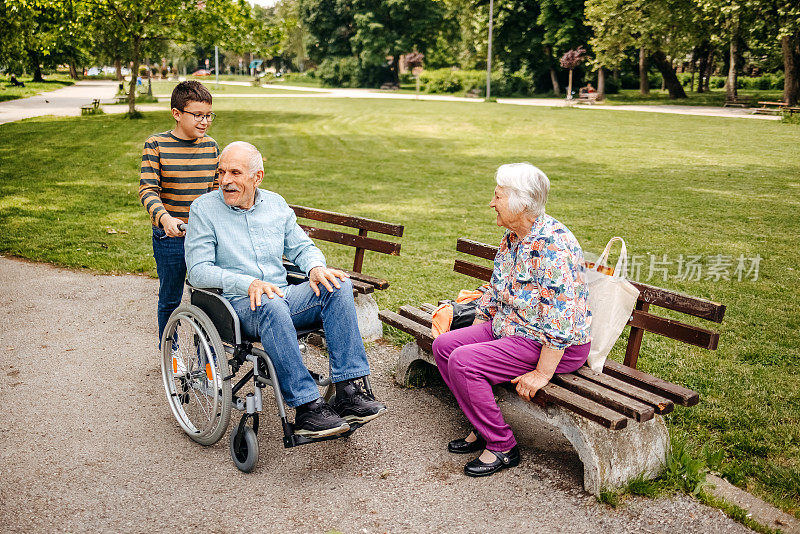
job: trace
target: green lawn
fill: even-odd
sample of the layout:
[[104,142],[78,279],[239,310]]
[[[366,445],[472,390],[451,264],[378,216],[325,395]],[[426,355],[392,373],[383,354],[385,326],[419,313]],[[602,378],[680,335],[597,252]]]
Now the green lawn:
[[[630,254],[671,260],[670,279],[649,282],[728,305],[718,351],[708,352],[649,334],[645,336],[640,364],[641,369],[700,391],[701,403],[693,409],[679,409],[667,418],[674,435],[687,437],[693,451],[722,449],[726,458],[720,470],[730,480],[800,516],[800,273],[796,244],[800,229],[800,126],[777,122],[628,112],[507,106],[497,104],[333,99],[221,99],[213,106],[218,118],[210,132],[222,145],[241,138],[257,145],[267,158],[264,186],[283,194],[290,202],[406,224],[400,258],[367,253],[365,272],[390,278],[393,287],[377,295],[381,307],[395,308],[404,303],[449,297],[477,282],[452,272],[455,242],[459,235],[496,243],[501,235],[488,205],[498,164],[525,160],[540,166],[553,181],[547,211],[571,228],[587,252],[598,253],[611,235],[625,236]],[[115,116],[31,120],[0,125],[0,251],[42,261],[105,272],[154,272],[147,215],[137,200],[139,156],[145,137],[173,126],[166,112],[152,112],[136,122]],[[675,280],[678,256],[699,255],[707,270],[716,255],[762,257],[757,280]],[[345,265],[347,253],[324,246],[334,264]]]
[[15,87],[10,85],[9,80],[9,76],[4,75],[0,77],[0,102],[18,99],[33,96],[39,93],[58,89],[75,83],[67,80],[62,77],[49,77],[42,82],[32,82],[30,77],[21,77],[17,79],[24,83],[26,87]]

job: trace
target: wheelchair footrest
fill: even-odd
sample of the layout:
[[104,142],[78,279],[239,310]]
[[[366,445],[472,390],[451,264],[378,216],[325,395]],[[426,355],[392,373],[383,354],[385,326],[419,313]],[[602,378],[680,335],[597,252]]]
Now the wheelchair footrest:
[[[330,436],[315,438],[299,435],[292,433],[284,436],[284,448],[289,448],[301,445],[317,442],[332,440],[347,437],[354,433],[359,428],[366,423],[352,423],[349,430],[343,433]],[[292,428],[293,431],[293,425],[289,424]]]

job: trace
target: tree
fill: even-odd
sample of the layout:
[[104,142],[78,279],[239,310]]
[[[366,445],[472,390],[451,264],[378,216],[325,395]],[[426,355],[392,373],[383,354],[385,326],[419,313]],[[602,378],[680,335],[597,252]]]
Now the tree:
[[562,68],[569,69],[569,78],[567,96],[568,101],[572,99],[572,91],[573,69],[580,65],[585,59],[586,50],[582,47],[578,47],[577,49],[567,51],[560,59],[560,64]]
[[596,55],[595,64],[599,67],[615,68],[624,61],[627,49],[634,47],[639,48],[642,60],[649,58],[662,74],[670,98],[686,98],[685,92],[677,77],[671,58],[684,57],[691,48],[691,21],[697,9],[693,0],[587,0],[586,5],[587,22],[593,29],[595,34],[590,43]]
[[400,55],[415,50],[425,53],[428,47],[434,43],[437,29],[441,23],[444,11],[440,3],[433,0],[353,0],[352,4],[355,33],[351,39],[352,47],[358,54],[362,65],[379,66],[385,62],[387,57],[391,57],[390,67],[393,83],[399,84],[399,63]]
[[555,59],[568,50],[588,42],[590,35],[590,28],[586,25],[584,0],[539,0],[539,8],[540,12],[536,22],[541,27],[542,35],[541,43],[544,48],[546,65],[549,72],[552,86],[556,97],[561,93],[555,69]]
[[107,20],[107,30],[115,33],[123,43],[128,45],[127,57],[131,62],[131,79],[128,90],[129,115],[136,116],[135,104],[137,75],[141,61],[153,47],[166,48],[166,43],[171,40],[226,44],[230,42],[236,43],[247,33],[248,25],[252,23],[251,7],[243,2],[235,3],[229,0],[160,0],[156,2],[149,0],[87,0],[87,5],[92,6],[88,17],[94,21]]

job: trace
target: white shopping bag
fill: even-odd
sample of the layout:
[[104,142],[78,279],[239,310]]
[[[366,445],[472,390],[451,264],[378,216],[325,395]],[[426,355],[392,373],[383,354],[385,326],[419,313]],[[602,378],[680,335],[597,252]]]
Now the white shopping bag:
[[[587,362],[591,369],[598,373],[602,372],[606,358],[628,321],[635,306],[640,291],[626,279],[627,269],[627,252],[624,240],[620,237],[613,237],[609,242],[593,267],[586,270],[586,279],[589,296],[589,307],[592,313],[591,330],[592,340]],[[613,275],[602,274],[599,269],[607,260],[611,246],[616,241],[621,242],[621,252]]]

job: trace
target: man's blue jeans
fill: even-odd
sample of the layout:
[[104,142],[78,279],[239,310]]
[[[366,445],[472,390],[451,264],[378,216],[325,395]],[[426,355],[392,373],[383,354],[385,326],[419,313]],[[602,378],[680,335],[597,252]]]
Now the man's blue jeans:
[[184,237],[168,237],[163,229],[153,226],[152,235],[153,251],[159,279],[159,292],[157,313],[159,336],[159,348],[165,326],[171,314],[181,303],[186,275],[186,267],[184,253]]
[[322,322],[327,342],[332,382],[337,382],[369,375],[370,371],[358,325],[351,284],[349,280],[340,281],[341,288],[329,293],[321,284],[319,297],[314,294],[308,282],[297,285],[291,285],[283,289],[285,296],[270,299],[264,294],[261,299],[262,305],[252,312],[249,297],[235,297],[230,300],[247,335],[260,338],[264,349],[272,359],[286,404],[292,408],[315,400],[320,397],[318,388],[302,360],[295,331]]

